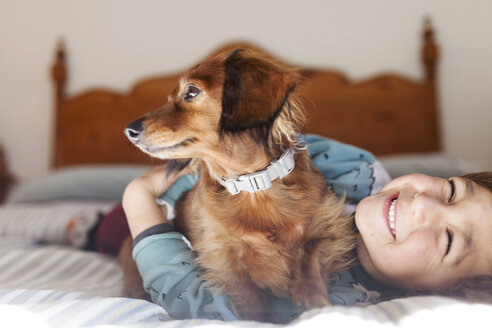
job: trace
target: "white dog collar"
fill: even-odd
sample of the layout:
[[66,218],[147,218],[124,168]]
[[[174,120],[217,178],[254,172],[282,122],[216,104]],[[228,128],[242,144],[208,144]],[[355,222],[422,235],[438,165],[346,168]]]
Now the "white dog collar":
[[247,191],[252,193],[270,188],[272,185],[272,181],[278,178],[281,179],[290,173],[295,168],[294,153],[293,149],[287,149],[278,160],[272,162],[266,169],[252,173],[240,176],[235,179],[225,179],[223,178],[218,182],[222,185],[233,195],[237,194],[242,191]]

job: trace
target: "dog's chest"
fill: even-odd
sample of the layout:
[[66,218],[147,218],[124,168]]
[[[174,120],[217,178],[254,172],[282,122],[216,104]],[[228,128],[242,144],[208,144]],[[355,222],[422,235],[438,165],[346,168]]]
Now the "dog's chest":
[[295,210],[269,200],[255,201],[247,201],[239,198],[223,197],[204,193],[198,189],[193,189],[180,202],[177,213],[185,229],[181,229],[193,243],[206,238],[210,242],[219,243],[223,241],[235,243],[260,244],[264,246],[286,249],[298,246],[303,237],[309,219],[304,208],[302,215]]
[[190,240],[197,255],[197,262],[208,272],[215,273],[210,277],[222,276],[221,269],[245,271],[253,283],[263,289],[269,290],[278,296],[289,297],[289,287],[291,282],[292,272],[298,272],[300,264],[304,255],[306,240],[306,231],[314,208],[305,206],[290,206],[268,198],[252,201],[243,196],[233,198],[226,196],[202,192],[199,182],[179,203],[177,214],[184,227],[183,231]]

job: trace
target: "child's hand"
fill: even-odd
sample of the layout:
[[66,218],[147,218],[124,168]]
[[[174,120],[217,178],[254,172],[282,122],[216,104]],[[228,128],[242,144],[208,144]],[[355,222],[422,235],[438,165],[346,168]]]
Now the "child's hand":
[[126,215],[132,236],[132,238],[148,228],[157,224],[167,222],[166,216],[165,207],[161,207],[155,202],[155,198],[159,196],[164,192],[180,177],[190,172],[189,168],[187,167],[178,173],[173,173],[167,176],[167,164],[154,167],[132,181],[126,188],[123,195],[122,205]]

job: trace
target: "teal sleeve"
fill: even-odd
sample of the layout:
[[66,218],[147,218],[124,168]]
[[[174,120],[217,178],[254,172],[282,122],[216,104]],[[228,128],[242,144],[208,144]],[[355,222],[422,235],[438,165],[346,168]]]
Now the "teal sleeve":
[[300,138],[307,147],[311,158],[314,164],[326,178],[327,184],[333,191],[340,195],[346,195],[348,200],[352,204],[356,204],[362,199],[379,191],[384,185],[390,181],[390,177],[386,171],[376,159],[374,155],[367,151],[359,148],[330,139],[315,135],[308,135],[300,136]]
[[197,174],[189,174],[179,178],[170,188],[159,197],[160,200],[172,207],[174,206],[176,202],[183,193],[192,189],[199,177]]
[[181,234],[171,232],[148,236],[136,244],[133,250],[133,256],[143,279],[144,287],[151,297],[153,302],[163,307],[172,316],[179,319],[192,318],[199,318],[233,320],[238,320],[231,309],[228,297],[214,289],[209,288],[199,276],[199,271],[195,262],[195,255],[188,247]]

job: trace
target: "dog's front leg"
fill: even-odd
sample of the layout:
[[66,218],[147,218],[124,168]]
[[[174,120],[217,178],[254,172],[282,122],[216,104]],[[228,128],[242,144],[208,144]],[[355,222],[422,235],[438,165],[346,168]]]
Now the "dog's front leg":
[[[247,271],[236,261],[227,261],[228,265],[218,265],[213,268],[209,267],[203,278],[229,296],[234,311],[239,318],[249,320],[277,323],[279,321],[272,312],[265,296],[265,292],[252,281]],[[219,272],[217,268],[223,268]]]
[[331,305],[327,295],[326,286],[327,277],[322,277],[322,269],[320,263],[320,245],[317,243],[312,243],[306,247],[304,257],[299,268],[295,274],[292,284],[292,302],[296,305],[303,306],[307,309],[318,308]]
[[237,271],[235,277],[231,279],[231,282],[235,281],[236,283],[226,287],[226,292],[230,297],[235,311],[242,319],[249,320],[253,320],[263,322],[267,322],[278,323],[278,320],[271,310],[265,296],[265,292],[258,287],[251,281],[246,272],[241,272],[238,276]]

